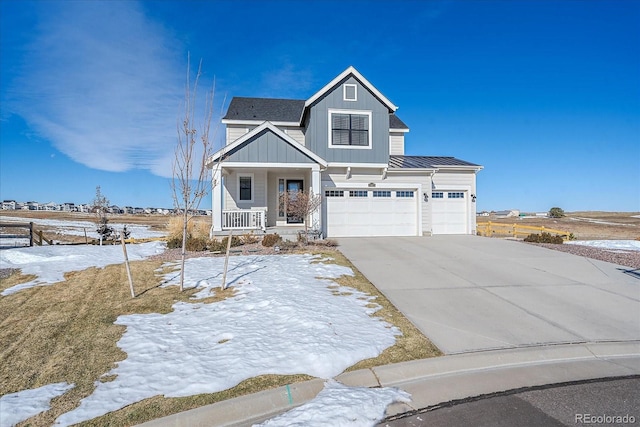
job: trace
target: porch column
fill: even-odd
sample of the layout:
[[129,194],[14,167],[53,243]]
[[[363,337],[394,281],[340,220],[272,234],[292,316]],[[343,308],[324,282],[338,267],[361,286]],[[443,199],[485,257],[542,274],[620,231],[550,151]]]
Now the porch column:
[[[313,165],[311,172],[311,189],[314,196],[321,196],[321,177],[319,165]],[[316,211],[311,214],[311,227],[318,230],[322,230],[321,217],[321,206]]]
[[223,190],[222,173],[221,167],[214,167],[212,179],[212,232],[222,231],[222,192]]

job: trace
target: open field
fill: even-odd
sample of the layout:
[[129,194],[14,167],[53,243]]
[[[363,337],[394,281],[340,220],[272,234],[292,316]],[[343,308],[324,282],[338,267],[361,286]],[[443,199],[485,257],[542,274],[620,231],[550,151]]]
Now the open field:
[[513,218],[477,217],[478,222],[490,221],[495,223],[510,224],[519,224],[533,226],[542,226],[549,228],[567,231],[571,233],[579,240],[624,239],[636,240],[640,238],[640,212],[605,212],[589,211],[587,212],[568,212],[564,218]]

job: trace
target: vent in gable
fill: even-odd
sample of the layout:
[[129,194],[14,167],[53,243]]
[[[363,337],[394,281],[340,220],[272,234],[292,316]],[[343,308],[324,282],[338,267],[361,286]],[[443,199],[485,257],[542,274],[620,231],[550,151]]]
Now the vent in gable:
[[348,101],[357,101],[357,85],[355,84],[344,84],[343,87],[343,100]]

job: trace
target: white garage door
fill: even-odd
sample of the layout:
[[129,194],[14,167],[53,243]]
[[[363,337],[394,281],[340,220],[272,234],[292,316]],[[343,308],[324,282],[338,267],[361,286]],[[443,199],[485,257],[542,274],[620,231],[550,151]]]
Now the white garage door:
[[468,226],[467,193],[456,191],[433,191],[430,202],[432,203],[432,228],[433,234],[468,234]]
[[391,189],[325,189],[324,196],[326,213],[327,237],[375,236],[414,236],[418,234],[417,219],[418,196],[416,190],[406,189],[399,190]]

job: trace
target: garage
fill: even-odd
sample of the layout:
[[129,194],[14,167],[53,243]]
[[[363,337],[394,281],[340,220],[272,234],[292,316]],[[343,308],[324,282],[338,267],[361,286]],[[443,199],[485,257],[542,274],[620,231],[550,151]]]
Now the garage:
[[418,236],[418,196],[415,189],[355,189],[327,188],[324,192],[326,227],[326,236],[331,237],[372,236]]
[[431,196],[432,220],[432,230],[433,234],[468,234],[468,222],[467,193],[463,191],[433,191]]

